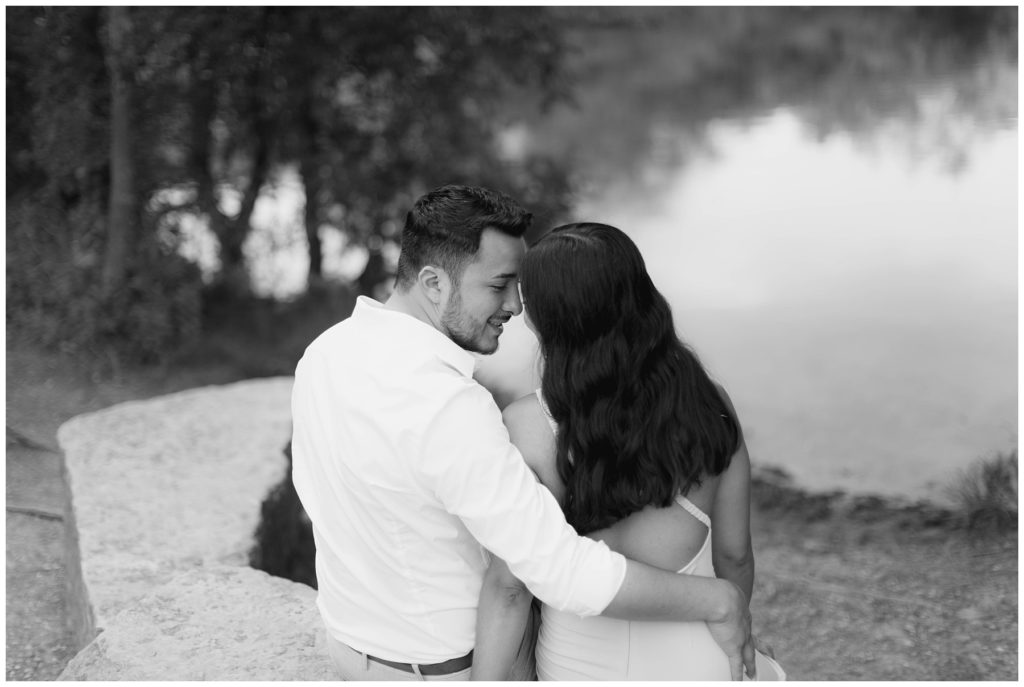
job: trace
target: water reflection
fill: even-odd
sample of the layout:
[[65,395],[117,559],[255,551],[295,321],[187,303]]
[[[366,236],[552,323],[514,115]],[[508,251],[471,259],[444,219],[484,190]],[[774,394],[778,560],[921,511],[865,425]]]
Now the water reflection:
[[804,136],[799,120],[784,110],[750,127],[725,123],[711,127],[708,137],[717,151],[716,156],[664,174],[655,188],[622,183],[580,201],[579,216],[617,218],[649,252],[652,270],[664,272],[676,287],[680,305],[729,306],[782,302],[827,301],[846,291],[876,292],[895,298],[903,289],[923,288],[937,299],[948,293],[969,293],[976,297],[1011,296],[1016,293],[1016,134],[1012,130],[994,134],[970,147],[976,164],[952,176],[939,165],[912,164],[896,149],[865,154],[848,135],[836,135],[819,142]]

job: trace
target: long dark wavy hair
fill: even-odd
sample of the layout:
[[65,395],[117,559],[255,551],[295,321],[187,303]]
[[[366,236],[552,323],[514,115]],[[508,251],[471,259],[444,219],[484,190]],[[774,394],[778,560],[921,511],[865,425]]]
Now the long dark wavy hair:
[[619,228],[596,223],[576,223],[557,227],[534,244],[526,255],[521,272],[521,287],[526,311],[537,333],[544,362],[541,391],[559,428],[557,443],[557,470],[567,489],[563,507],[568,521],[581,535],[605,527],[649,505],[669,506],[675,497],[726,469],[740,442],[739,424],[694,353],[677,337],[669,305],[651,281],[638,248]]

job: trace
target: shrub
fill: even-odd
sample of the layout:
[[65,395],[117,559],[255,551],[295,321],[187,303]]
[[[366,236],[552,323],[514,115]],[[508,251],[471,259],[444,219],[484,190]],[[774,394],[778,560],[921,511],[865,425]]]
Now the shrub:
[[9,334],[29,344],[70,353],[113,353],[120,361],[149,363],[159,361],[197,339],[201,322],[200,275],[196,267],[173,252],[146,244],[130,258],[124,285],[111,294],[104,294],[100,285],[101,245],[93,231],[70,232],[65,217],[38,201],[29,203],[10,203],[7,213],[6,294],[6,322]]
[[1016,449],[1009,453],[999,453],[993,456],[978,459],[960,473],[948,490],[965,524],[970,530],[1002,532],[1017,528],[1018,504],[1018,456]]
[[256,543],[250,552],[250,566],[268,573],[317,588],[315,565],[315,544],[311,523],[300,502],[292,480],[291,442],[283,449],[288,461],[288,470],[281,482],[272,490],[261,506],[261,519],[255,534]]
[[201,280],[197,267],[175,253],[158,255],[147,261],[138,260],[130,266],[125,285],[111,296],[99,300],[99,317],[96,323],[99,340],[108,343],[118,352],[138,362],[155,362],[195,342],[200,332],[201,312]]

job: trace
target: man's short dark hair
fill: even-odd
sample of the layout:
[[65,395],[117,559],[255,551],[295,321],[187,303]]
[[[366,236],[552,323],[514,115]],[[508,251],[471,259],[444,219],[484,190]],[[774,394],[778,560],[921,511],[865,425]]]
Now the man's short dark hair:
[[514,237],[522,237],[532,223],[532,215],[506,194],[484,188],[459,185],[446,185],[429,192],[419,199],[407,215],[401,239],[401,247],[396,276],[396,287],[407,289],[414,283],[421,269],[428,264],[445,270],[456,286],[459,282],[465,265],[479,249],[481,234],[485,228],[491,228]]

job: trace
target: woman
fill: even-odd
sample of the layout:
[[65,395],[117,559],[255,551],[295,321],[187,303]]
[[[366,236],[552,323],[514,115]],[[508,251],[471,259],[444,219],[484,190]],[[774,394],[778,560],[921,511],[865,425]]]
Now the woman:
[[[512,439],[538,477],[559,501],[571,526],[632,559],[683,574],[717,576],[734,582],[750,599],[755,571],[749,529],[749,459],[734,408],[725,392],[712,382],[693,353],[676,337],[670,307],[651,281],[637,247],[623,232],[606,224],[580,223],[558,227],[531,247],[522,266],[521,285],[527,324],[538,337],[543,364],[540,390],[509,405],[502,414]],[[703,623],[634,622],[602,617],[581,618],[544,606],[535,654],[537,673],[541,680],[709,680],[730,678],[728,661]],[[473,679],[507,680],[518,650],[528,644],[531,596],[496,557],[486,576],[479,607]],[[759,654],[757,662],[761,679],[784,677],[774,662]]]

